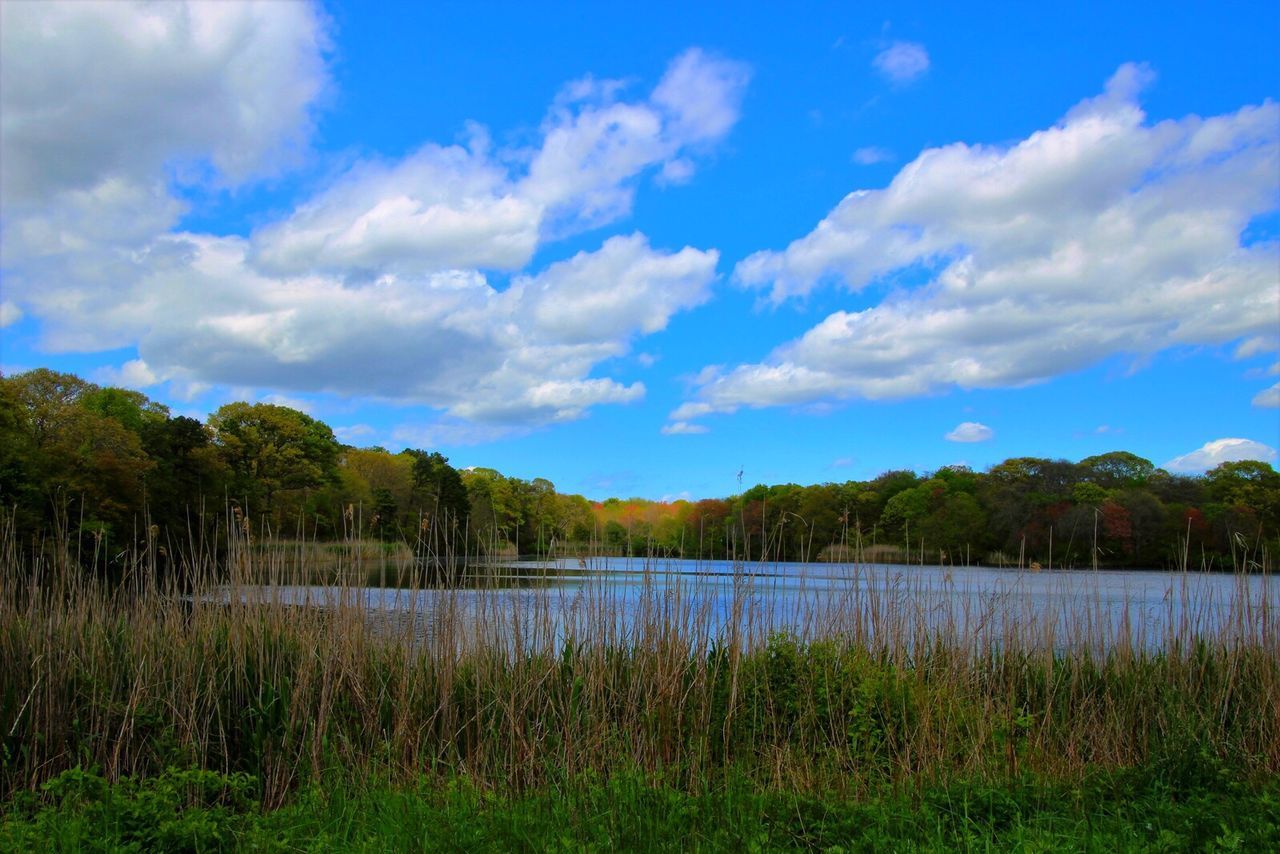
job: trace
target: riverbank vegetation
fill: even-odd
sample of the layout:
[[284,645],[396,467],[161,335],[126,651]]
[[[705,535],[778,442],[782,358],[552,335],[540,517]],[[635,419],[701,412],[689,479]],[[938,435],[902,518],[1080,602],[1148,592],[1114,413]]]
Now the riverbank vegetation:
[[1270,847],[1276,839],[1280,742],[1280,630],[1271,578],[1241,575],[1230,602],[1193,602],[1171,582],[1163,635],[1143,636],[1142,616],[1087,597],[1041,613],[1000,592],[975,607],[905,581],[889,594],[855,583],[782,633],[768,614],[771,601],[742,580],[722,621],[695,589],[645,587],[625,602],[603,585],[560,591],[461,590],[417,580],[415,604],[388,611],[371,606],[359,590],[343,590],[324,607],[297,607],[271,587],[241,585],[259,560],[288,575],[300,552],[289,542],[266,543],[241,530],[222,548],[175,552],[181,573],[159,573],[157,547],[129,551],[120,576],[107,583],[77,563],[74,538],[53,535],[38,549],[21,542],[11,515],[0,538],[0,844],[20,847],[32,840],[133,844],[142,849],[196,850],[292,838],[302,847],[386,847],[397,839],[421,846],[570,847],[631,839],[673,848],[693,839],[708,847],[1046,845]]
[[279,810],[261,810],[251,776],[170,771],[156,778],[109,783],[98,775],[76,771],[55,779],[39,797],[24,798],[0,825],[0,850],[277,851],[743,851],[804,850],[827,851],[1267,851],[1280,847],[1280,787],[1272,781],[1250,786],[1233,781],[1231,773],[1201,759],[1172,773],[1160,764],[1124,772],[1095,774],[1077,785],[1056,785],[1028,778],[1006,785],[953,782],[856,801],[753,789],[735,782],[694,794],[624,774],[567,787],[496,796],[458,781],[445,785],[311,785]]
[[1280,475],[1264,462],[1227,462],[1203,476],[1172,475],[1135,454],[1119,451],[1075,461],[1011,458],[981,473],[955,466],[924,474],[891,470],[869,481],[799,485],[756,485],[733,497],[669,502],[614,498],[599,502],[560,492],[547,479],[524,480],[482,468],[457,471],[439,452],[411,449],[398,453],[341,444],[328,425],[285,406],[239,402],[222,406],[204,422],[177,415],[137,391],[98,386],[71,375],[40,369],[0,379],[0,505],[15,512],[19,532],[28,537],[65,518],[85,553],[115,554],[140,545],[154,525],[166,539],[220,523],[228,501],[240,512],[238,523],[278,537],[331,542],[357,538],[399,543],[416,552],[515,555],[629,555],[752,560],[821,560],[1063,567],[1128,566],[1227,569],[1240,566],[1243,553],[1274,552],[1280,532]]

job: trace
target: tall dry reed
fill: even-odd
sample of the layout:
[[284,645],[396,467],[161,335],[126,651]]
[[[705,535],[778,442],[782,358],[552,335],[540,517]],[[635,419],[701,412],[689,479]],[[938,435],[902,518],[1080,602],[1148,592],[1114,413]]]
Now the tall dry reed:
[[[228,516],[208,538],[194,533],[177,543],[148,529],[141,546],[120,555],[110,581],[100,579],[56,532],[45,542],[19,543],[8,525],[0,538],[0,798],[38,785],[71,766],[98,767],[109,777],[150,774],[174,765],[254,773],[268,806],[282,803],[301,782],[328,774],[450,778],[462,775],[481,787],[520,789],[626,770],[697,792],[729,774],[748,776],[762,786],[850,793],[959,777],[1001,779],[1031,772],[1070,780],[1088,772],[1208,754],[1249,774],[1280,774],[1280,632],[1272,586],[1240,579],[1229,602],[1203,603],[1172,575],[1164,630],[1149,637],[1122,607],[1086,597],[1034,609],[1008,589],[964,600],[906,573],[889,587],[861,584],[863,567],[848,565],[842,581],[780,600],[742,566],[717,599],[691,579],[661,583],[657,566],[636,588],[620,588],[587,574],[577,586],[516,589],[457,584],[458,555],[369,550],[355,539],[329,547],[337,566],[316,567],[316,544],[256,539],[241,518]],[[362,586],[374,573],[404,586],[375,605]],[[341,582],[322,589],[291,586],[318,578]]]

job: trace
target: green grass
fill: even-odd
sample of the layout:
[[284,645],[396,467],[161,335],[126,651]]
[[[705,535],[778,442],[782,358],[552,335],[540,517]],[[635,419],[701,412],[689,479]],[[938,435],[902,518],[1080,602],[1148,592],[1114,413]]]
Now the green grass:
[[697,795],[649,783],[636,773],[580,780],[567,787],[503,794],[479,791],[464,778],[419,781],[417,785],[373,784],[357,787],[344,780],[312,784],[282,809],[263,812],[258,805],[252,777],[176,770],[141,781],[126,778],[112,785],[98,775],[75,770],[63,773],[35,793],[14,800],[0,822],[0,849],[18,851],[416,851],[692,850],[951,851],[959,850],[1080,851],[1259,851],[1280,849],[1280,783],[1248,785],[1203,757],[1196,781],[1170,779],[1158,765],[1092,775],[1074,787],[1025,777],[1001,785],[960,781],[860,799],[762,790],[737,777]]

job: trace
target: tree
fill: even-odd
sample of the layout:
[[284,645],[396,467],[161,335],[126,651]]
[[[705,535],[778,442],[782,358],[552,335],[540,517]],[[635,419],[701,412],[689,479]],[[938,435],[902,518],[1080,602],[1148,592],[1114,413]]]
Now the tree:
[[1225,462],[1205,474],[1208,495],[1214,502],[1226,505],[1243,505],[1255,507],[1266,517],[1273,516],[1280,501],[1280,476],[1269,463],[1253,460]]
[[221,511],[229,470],[213,445],[208,427],[196,420],[185,415],[162,420],[148,419],[143,421],[142,441],[145,451],[155,464],[155,468],[147,477],[148,508],[154,522],[177,529],[185,528],[190,520],[189,511],[199,507],[202,499],[212,499],[215,511]]
[[6,378],[0,378],[0,507],[16,507],[20,513],[19,524],[25,530],[33,526],[40,515],[39,497],[33,472],[35,448],[25,424],[25,413],[15,384]]
[[412,449],[401,453],[412,461],[411,474],[416,507],[423,512],[432,514],[438,522],[451,528],[465,529],[471,506],[467,487],[458,471],[449,465],[448,458],[439,453]]
[[900,492],[889,499],[880,518],[880,524],[887,532],[905,532],[912,525],[916,525],[930,512],[934,487],[927,482]]
[[138,391],[112,387],[105,388],[93,388],[84,392],[79,401],[84,408],[101,416],[112,418],[131,431],[140,436],[150,427],[163,423],[169,419],[169,407],[150,400],[146,395]]
[[1081,482],[1074,485],[1072,492],[1073,499],[1076,505],[1095,508],[1100,506],[1109,497],[1106,489],[1094,482]]
[[208,419],[214,442],[232,473],[231,494],[248,502],[250,510],[270,513],[280,517],[287,508],[277,506],[277,498],[286,493],[316,489],[338,483],[337,464],[340,447],[330,427],[293,408],[271,404],[236,402],[221,407]]
[[478,544],[486,547],[493,545],[499,548],[507,548],[503,544],[516,545],[517,533],[524,523],[523,507],[511,479],[491,468],[472,468],[461,475],[468,495],[471,529]]
[[564,539],[577,544],[587,544],[592,540],[594,533],[594,520],[590,503],[581,495],[561,495],[556,496],[557,509],[556,514],[558,527]]
[[390,490],[384,487],[376,487],[372,493],[372,514],[370,518],[370,527],[376,536],[383,541],[389,541],[397,533],[397,524],[398,508],[395,499]]
[[1121,550],[1126,554],[1132,554],[1134,547],[1132,518],[1127,508],[1115,501],[1108,500],[1102,504],[1100,509],[1101,521],[1101,533],[1107,545]]
[[1208,507],[1216,535],[1218,549],[1224,553],[1232,550],[1232,541],[1238,533],[1251,542],[1260,535],[1266,539],[1275,539],[1280,532],[1280,476],[1269,463],[1258,461],[1234,461],[1220,464],[1205,475],[1206,489],[1211,502]]
[[966,547],[976,547],[980,549],[987,540],[987,521],[985,513],[974,496],[966,492],[947,493],[930,514],[920,520],[919,532],[925,543],[950,552],[955,561]]
[[1079,466],[1085,479],[1106,489],[1129,488],[1144,485],[1154,472],[1155,468],[1151,461],[1129,452],[1121,451],[1114,451],[1103,454],[1087,457],[1080,462]]
[[144,477],[154,465],[142,448],[140,437],[117,420],[84,404],[99,388],[73,375],[38,368],[3,380],[9,430],[26,457],[18,469],[29,480],[24,487],[10,486],[33,503],[32,510],[44,517],[53,512],[69,511],[70,518],[82,519],[87,527],[119,537],[130,533],[140,521],[144,505]]
[[1080,468],[1069,461],[1031,457],[1009,459],[990,468],[979,490],[981,500],[987,510],[992,539],[1005,551],[1020,552],[1024,543],[1032,554],[1047,554],[1049,539],[1057,521],[1071,506],[1074,486],[1079,480]]

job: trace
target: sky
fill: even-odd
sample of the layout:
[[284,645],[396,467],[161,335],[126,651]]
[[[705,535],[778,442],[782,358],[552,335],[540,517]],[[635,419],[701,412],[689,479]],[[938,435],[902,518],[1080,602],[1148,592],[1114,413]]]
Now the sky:
[[1276,461],[1280,424],[1280,13],[1274,3],[986,5],[980,13],[956,4],[483,4],[8,2],[0,3],[0,368],[7,374],[42,366],[132,388],[200,420],[226,401],[247,400],[290,405],[326,422],[349,445],[440,450],[455,464],[553,480],[560,492],[662,499],[726,496],[754,483],[862,481],[889,469],[983,468],[1015,455],[1072,458],[1129,449],[1173,471],[1197,473],[1231,458]]

